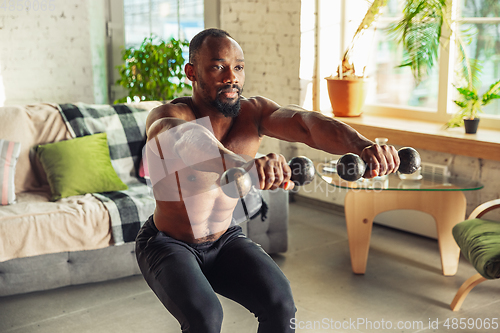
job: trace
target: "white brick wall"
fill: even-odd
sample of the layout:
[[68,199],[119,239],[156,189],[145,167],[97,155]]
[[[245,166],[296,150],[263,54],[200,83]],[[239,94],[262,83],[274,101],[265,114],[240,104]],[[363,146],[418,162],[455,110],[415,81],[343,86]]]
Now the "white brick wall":
[[4,105],[21,104],[40,102],[94,102],[94,89],[90,39],[88,0],[53,0],[54,10],[38,11],[14,8],[0,9],[0,81],[3,82],[4,91],[0,91],[0,104],[4,98]]
[[262,95],[271,99],[282,105],[293,104],[298,104],[300,95],[299,77],[300,47],[300,16],[301,0],[221,0],[221,28],[228,31],[242,47],[245,55],[246,69],[246,80],[244,96]]

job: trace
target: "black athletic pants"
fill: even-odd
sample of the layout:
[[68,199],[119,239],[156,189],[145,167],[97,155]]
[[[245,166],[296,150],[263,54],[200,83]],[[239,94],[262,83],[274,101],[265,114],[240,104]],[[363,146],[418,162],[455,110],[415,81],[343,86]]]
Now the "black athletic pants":
[[158,298],[179,322],[183,333],[219,333],[221,329],[223,314],[221,305],[215,293],[222,295],[239,303],[255,314],[259,322],[258,333],[275,333],[294,332],[290,325],[296,311],[289,282],[277,265],[263,249],[245,236],[239,226],[230,227],[217,241],[200,244],[191,244],[174,239],[157,230],[151,216],[141,229],[136,240],[136,255],[143,276]]

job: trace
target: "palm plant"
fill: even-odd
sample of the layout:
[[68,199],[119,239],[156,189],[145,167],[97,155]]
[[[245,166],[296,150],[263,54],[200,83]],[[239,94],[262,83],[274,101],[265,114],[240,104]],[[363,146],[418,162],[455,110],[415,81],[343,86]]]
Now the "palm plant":
[[407,0],[404,7],[402,19],[391,29],[394,33],[406,52],[406,56],[400,67],[409,66],[418,85],[426,76],[427,76],[434,65],[438,57],[439,46],[442,41],[442,28],[449,16],[447,12],[447,0]]
[[364,17],[357,29],[349,45],[344,54],[340,65],[337,71],[337,75],[342,78],[343,77],[355,77],[356,72],[354,65],[351,60],[352,53],[357,42],[362,36],[376,21],[380,14],[381,9],[386,6],[388,0],[373,0]]

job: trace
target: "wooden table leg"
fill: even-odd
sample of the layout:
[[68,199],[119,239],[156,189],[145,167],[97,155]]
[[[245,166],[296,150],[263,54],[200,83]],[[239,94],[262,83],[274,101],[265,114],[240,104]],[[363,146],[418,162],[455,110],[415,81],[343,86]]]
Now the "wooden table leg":
[[436,223],[443,275],[455,275],[457,270],[460,250],[453,238],[451,231],[453,226],[465,219],[466,202],[464,194],[460,191],[396,191],[386,190],[382,191],[350,190],[347,194],[345,200],[345,213],[351,260],[352,269],[355,274],[365,274],[373,220],[379,213],[397,209],[419,210],[427,213],[434,217]]
[[466,199],[462,191],[450,191],[448,192],[435,192],[435,207],[429,207],[433,212],[427,212],[434,217],[436,222],[438,241],[441,257],[442,271],[444,276],[453,276],[457,273],[460,254],[460,249],[456,243],[452,234],[452,229],[456,224],[465,220],[466,212]]
[[372,200],[370,200],[371,195],[363,195],[360,193],[370,193],[370,191],[359,192],[351,189],[347,194],[345,198],[345,214],[346,222],[352,269],[355,274],[364,274],[366,270],[373,220],[375,216],[373,213],[374,209],[372,205]]

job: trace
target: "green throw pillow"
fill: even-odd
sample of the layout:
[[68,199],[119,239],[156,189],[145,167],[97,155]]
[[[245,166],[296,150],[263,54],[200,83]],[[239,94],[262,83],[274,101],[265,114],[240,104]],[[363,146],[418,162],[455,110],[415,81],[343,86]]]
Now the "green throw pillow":
[[56,201],[62,198],[89,193],[124,190],[128,188],[117,175],[111,163],[106,133],[101,133],[58,142],[37,146],[37,154],[46,173],[48,182],[50,186],[52,194],[52,201]]

